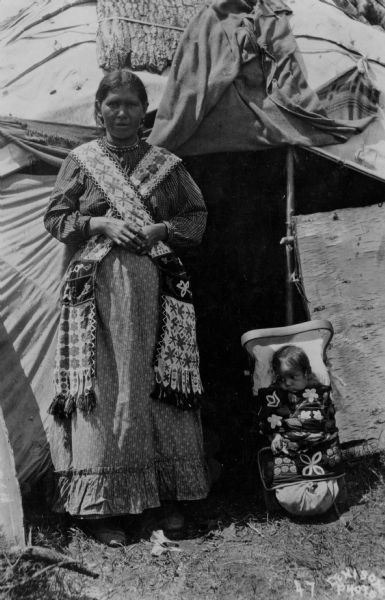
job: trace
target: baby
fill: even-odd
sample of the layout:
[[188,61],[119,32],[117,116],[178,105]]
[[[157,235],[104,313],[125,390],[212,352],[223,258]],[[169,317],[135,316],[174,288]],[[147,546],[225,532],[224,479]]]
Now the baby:
[[272,367],[275,381],[271,387],[260,389],[258,395],[260,431],[268,437],[273,455],[290,456],[297,462],[297,475],[301,474],[320,476],[336,468],[341,459],[334,409],[330,394],[330,386],[322,385],[312,372],[308,357],[302,349],[293,345],[286,345],[275,352],[272,359]]

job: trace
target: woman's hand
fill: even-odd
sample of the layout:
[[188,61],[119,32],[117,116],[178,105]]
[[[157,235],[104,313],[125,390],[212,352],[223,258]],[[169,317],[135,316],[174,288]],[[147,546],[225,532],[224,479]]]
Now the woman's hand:
[[114,243],[127,249],[132,252],[139,254],[144,254],[149,252],[158,241],[167,239],[167,228],[164,223],[154,224],[145,226],[140,230],[134,229],[122,220],[110,217],[92,217],[90,221],[89,229],[90,235],[101,233],[110,238]]
[[166,240],[168,235],[166,224],[162,223],[148,225],[143,227],[141,231],[143,247],[145,248],[145,252],[151,251],[151,249],[157,242]]
[[122,220],[111,217],[92,217],[90,220],[89,229],[90,235],[102,234],[109,238],[116,244],[127,249],[132,252],[139,254],[146,252],[146,243],[142,232],[133,228]]
[[274,454],[276,454],[283,449],[284,444],[282,443],[284,442],[283,437],[279,433],[275,434],[271,443],[271,449]]

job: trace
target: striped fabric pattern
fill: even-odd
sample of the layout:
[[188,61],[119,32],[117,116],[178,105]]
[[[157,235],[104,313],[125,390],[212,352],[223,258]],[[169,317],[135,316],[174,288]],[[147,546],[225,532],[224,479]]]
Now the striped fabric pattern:
[[317,90],[317,94],[323,103],[328,116],[330,118],[341,120],[357,120],[377,114],[380,93],[370,79],[366,71],[365,65],[363,62],[361,67],[356,67],[337,77],[330,81],[321,88]]
[[[91,217],[101,216],[105,214],[109,207],[102,194],[86,175],[70,154],[63,164],[58,175],[44,219],[45,226],[52,235],[64,243],[78,245],[88,239],[88,223]],[[146,206],[156,222],[165,222],[169,232],[168,244],[174,248],[193,245],[200,242],[205,229],[207,212],[201,192],[183,165],[179,163],[162,184],[146,201]],[[122,166],[130,173],[149,149],[147,142],[141,142],[138,148],[118,154]]]

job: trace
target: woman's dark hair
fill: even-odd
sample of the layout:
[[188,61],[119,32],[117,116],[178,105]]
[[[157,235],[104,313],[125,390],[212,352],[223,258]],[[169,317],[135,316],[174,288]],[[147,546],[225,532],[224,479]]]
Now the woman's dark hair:
[[280,371],[283,364],[294,371],[299,370],[303,373],[311,374],[311,368],[309,359],[307,355],[300,347],[293,345],[285,345],[275,352],[272,359],[272,369],[275,374],[279,374]]
[[146,89],[140,78],[133,72],[126,68],[122,68],[110,72],[104,76],[99,85],[95,95],[95,99],[94,112],[95,120],[99,125],[99,112],[98,108],[107,96],[109,92],[128,85],[137,96],[144,108],[146,108],[148,104],[148,98]]

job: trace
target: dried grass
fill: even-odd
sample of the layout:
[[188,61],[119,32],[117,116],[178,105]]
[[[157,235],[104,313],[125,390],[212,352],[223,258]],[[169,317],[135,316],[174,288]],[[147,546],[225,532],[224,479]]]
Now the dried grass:
[[[365,570],[377,576],[377,582],[383,581],[385,574],[383,562],[385,513],[385,458],[379,454],[347,464],[347,474],[350,508],[339,520],[332,516],[309,521],[289,519],[285,514],[269,516],[264,509],[257,483],[250,480],[240,473],[228,473],[207,501],[186,506],[188,527],[184,539],[180,541],[181,553],[166,552],[158,557],[151,556],[151,541],[133,535],[131,545],[118,549],[110,549],[95,542],[77,529],[48,515],[30,515],[34,543],[44,544],[66,551],[101,575],[96,582],[77,574],[65,574],[58,569],[46,572],[26,586],[15,588],[7,598],[82,600],[177,600],[219,599],[224,600],[293,600],[299,598],[301,590],[304,599],[312,596],[318,600],[334,599],[338,594],[327,579],[343,572],[359,573]],[[43,566],[23,561],[14,566],[3,557],[0,585],[21,582]],[[338,596],[342,600],[353,597],[346,587]]]

